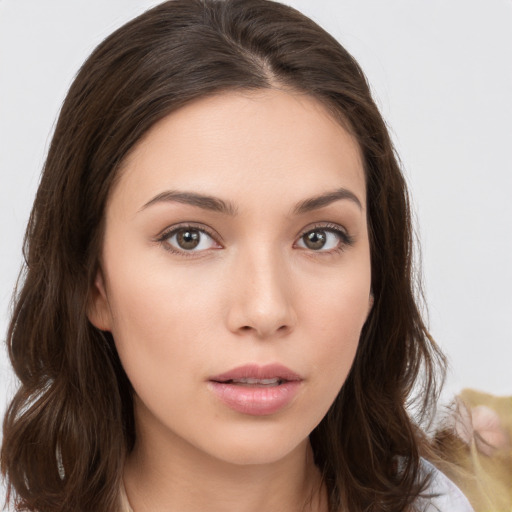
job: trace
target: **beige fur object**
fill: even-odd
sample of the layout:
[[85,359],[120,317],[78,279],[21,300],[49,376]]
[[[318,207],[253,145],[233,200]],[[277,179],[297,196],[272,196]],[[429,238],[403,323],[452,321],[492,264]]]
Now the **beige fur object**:
[[458,485],[468,498],[476,512],[512,512],[512,396],[501,397],[465,388],[456,399],[454,408],[435,438],[436,447],[440,456],[443,460],[441,469]]

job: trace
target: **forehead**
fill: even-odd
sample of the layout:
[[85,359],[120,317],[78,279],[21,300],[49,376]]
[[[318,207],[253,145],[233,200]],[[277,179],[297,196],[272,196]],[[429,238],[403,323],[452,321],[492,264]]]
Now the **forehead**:
[[126,159],[122,167],[114,196],[121,191],[138,203],[167,189],[185,189],[222,196],[237,194],[249,203],[252,194],[263,193],[265,199],[283,201],[283,194],[291,200],[309,196],[342,186],[352,190],[364,205],[366,200],[364,171],[358,144],[350,134],[327,110],[322,103],[308,95],[287,91],[269,89],[256,91],[227,92],[197,100],[170,114],[151,128]]

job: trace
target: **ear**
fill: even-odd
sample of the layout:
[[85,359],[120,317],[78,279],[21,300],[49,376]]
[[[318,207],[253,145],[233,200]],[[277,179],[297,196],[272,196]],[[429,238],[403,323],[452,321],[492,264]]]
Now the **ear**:
[[111,331],[112,325],[112,317],[105,286],[105,281],[101,269],[98,269],[91,291],[91,293],[87,310],[87,316],[90,322],[97,328],[103,331]]

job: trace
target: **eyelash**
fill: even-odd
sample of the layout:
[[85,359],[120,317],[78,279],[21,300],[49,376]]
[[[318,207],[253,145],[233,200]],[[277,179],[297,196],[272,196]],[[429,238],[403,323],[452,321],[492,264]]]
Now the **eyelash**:
[[[354,244],[354,238],[335,224],[329,223],[322,224],[316,224],[301,233],[298,238],[299,240],[309,233],[316,231],[323,231],[333,233],[340,239],[340,243],[333,249],[327,251],[317,250],[308,250],[314,256],[327,256],[341,253],[347,248]],[[197,254],[203,251],[190,251],[174,249],[168,242],[170,238],[180,231],[189,229],[198,231],[207,235],[216,242],[216,236],[212,231],[204,226],[199,226],[189,223],[187,224],[178,225],[166,230],[157,237],[155,241],[163,246],[164,249],[171,253],[186,257],[197,257]]]
[[322,257],[331,256],[342,253],[346,248],[352,246],[355,241],[354,237],[350,235],[337,225],[330,223],[318,223],[303,231],[298,238],[300,240],[309,233],[319,231],[329,232],[335,234],[339,239],[339,243],[335,248],[325,251],[320,250],[316,251],[311,249],[303,248],[301,249],[308,250],[309,256],[316,257]]
[[193,251],[179,250],[175,249],[166,241],[180,231],[189,229],[199,231],[208,235],[212,240],[216,241],[216,237],[212,231],[203,226],[198,226],[190,223],[188,224],[181,224],[165,230],[162,234],[157,237],[156,241],[162,245],[164,249],[173,254],[174,254],[186,257],[197,257],[197,253],[200,251]]

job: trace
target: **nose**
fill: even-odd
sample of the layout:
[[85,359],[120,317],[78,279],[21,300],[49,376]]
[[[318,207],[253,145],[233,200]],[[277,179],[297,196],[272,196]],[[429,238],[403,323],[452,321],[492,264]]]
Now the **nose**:
[[261,246],[256,250],[252,251],[248,254],[240,254],[235,268],[232,274],[231,301],[229,308],[227,321],[229,330],[238,334],[251,334],[261,339],[282,335],[291,332],[295,326],[297,317],[293,302],[293,281],[281,257],[270,249]]

